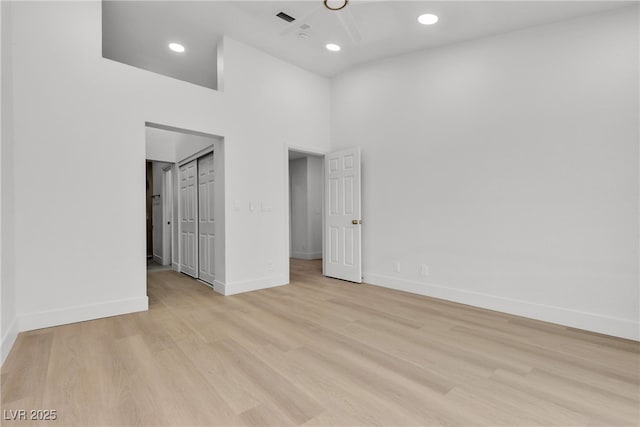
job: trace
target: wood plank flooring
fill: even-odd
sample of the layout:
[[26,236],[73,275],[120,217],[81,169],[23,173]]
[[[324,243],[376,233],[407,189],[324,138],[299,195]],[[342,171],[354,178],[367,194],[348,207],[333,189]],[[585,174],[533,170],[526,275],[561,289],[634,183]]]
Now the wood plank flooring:
[[[169,271],[148,273],[150,311],[22,333],[2,369],[2,425],[119,426],[212,426],[327,426],[408,426],[431,425],[464,426],[638,426],[640,422],[640,347],[639,343],[367,285],[358,285],[322,277],[319,261],[292,261],[291,285],[224,298],[189,277]],[[57,420],[36,422],[4,420],[16,409],[56,409]]]

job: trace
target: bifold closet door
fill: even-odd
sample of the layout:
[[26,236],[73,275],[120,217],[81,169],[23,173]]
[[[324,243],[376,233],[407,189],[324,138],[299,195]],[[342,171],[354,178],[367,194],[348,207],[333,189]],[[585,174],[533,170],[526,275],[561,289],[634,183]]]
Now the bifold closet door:
[[198,203],[199,207],[198,211],[199,255],[199,278],[213,285],[215,277],[215,265],[214,261],[215,253],[215,228],[214,205],[215,193],[214,154],[212,153],[198,159]]
[[182,272],[196,278],[198,277],[198,267],[197,263],[198,243],[196,238],[197,232],[197,210],[198,204],[197,200],[198,196],[197,187],[197,161],[195,160],[180,167],[179,173],[180,185],[180,263]]

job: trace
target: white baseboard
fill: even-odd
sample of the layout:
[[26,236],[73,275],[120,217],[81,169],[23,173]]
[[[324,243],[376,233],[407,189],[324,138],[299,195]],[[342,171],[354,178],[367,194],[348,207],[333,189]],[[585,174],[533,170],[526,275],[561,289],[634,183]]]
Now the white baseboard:
[[160,265],[164,265],[163,262],[164,261],[163,258],[156,254],[153,254],[153,261]]
[[213,288],[215,292],[225,295],[225,283],[221,282],[218,280],[214,280]]
[[292,253],[292,257],[298,259],[311,260],[316,259],[320,259],[323,257],[323,253],[321,251],[319,252],[301,252],[295,251]]
[[61,325],[91,320],[119,315],[148,310],[148,296],[132,298],[87,305],[70,307],[62,309],[24,314],[19,317],[19,331],[26,331]]
[[177,272],[181,272],[180,265],[177,263],[172,263],[171,265],[173,270]]
[[590,331],[633,340],[640,341],[640,322],[569,309],[562,307],[540,304],[519,300],[427,283],[368,273],[364,273],[364,281],[369,284],[417,294],[488,309]]
[[226,296],[247,292],[281,286],[288,284],[288,279],[286,275],[280,275],[263,278],[231,283],[223,283],[218,281],[214,281],[214,290]]
[[17,318],[14,318],[5,334],[2,338],[0,342],[0,366],[3,364],[11,350],[19,333],[18,322]]

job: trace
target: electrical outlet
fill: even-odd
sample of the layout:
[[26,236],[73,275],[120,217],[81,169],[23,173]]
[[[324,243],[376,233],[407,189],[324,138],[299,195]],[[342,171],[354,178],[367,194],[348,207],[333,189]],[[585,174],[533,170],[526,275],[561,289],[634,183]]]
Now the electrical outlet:
[[267,263],[267,271],[273,271],[273,261],[271,260],[270,259]]
[[393,264],[393,271],[396,273],[400,273],[401,269],[400,266],[400,262],[398,261],[394,261]]
[[423,277],[427,277],[429,273],[429,269],[427,264],[422,264],[421,267],[421,276]]

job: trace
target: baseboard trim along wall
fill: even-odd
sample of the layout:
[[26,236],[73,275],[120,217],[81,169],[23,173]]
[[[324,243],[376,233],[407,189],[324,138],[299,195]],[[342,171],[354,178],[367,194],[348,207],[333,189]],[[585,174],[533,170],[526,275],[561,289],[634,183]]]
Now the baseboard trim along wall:
[[574,310],[566,308],[546,305],[453,288],[427,283],[368,273],[363,273],[364,282],[373,285],[417,294],[473,306],[576,328],[637,341],[640,341],[640,322]]
[[292,253],[292,257],[297,259],[312,260],[317,259],[321,259],[323,255],[322,252],[301,252],[295,251]]
[[258,290],[287,285],[289,281],[287,275],[280,275],[276,276],[272,276],[258,279],[229,283],[223,283],[218,281],[214,281],[214,290],[217,292],[226,296]]
[[106,302],[102,303],[71,307],[63,309],[24,314],[19,317],[19,331],[26,331],[61,325],[85,321],[148,310],[148,296],[132,298]]
[[14,318],[9,327],[6,333],[2,338],[0,345],[0,366],[3,364],[11,350],[19,333],[18,322],[17,318]]

